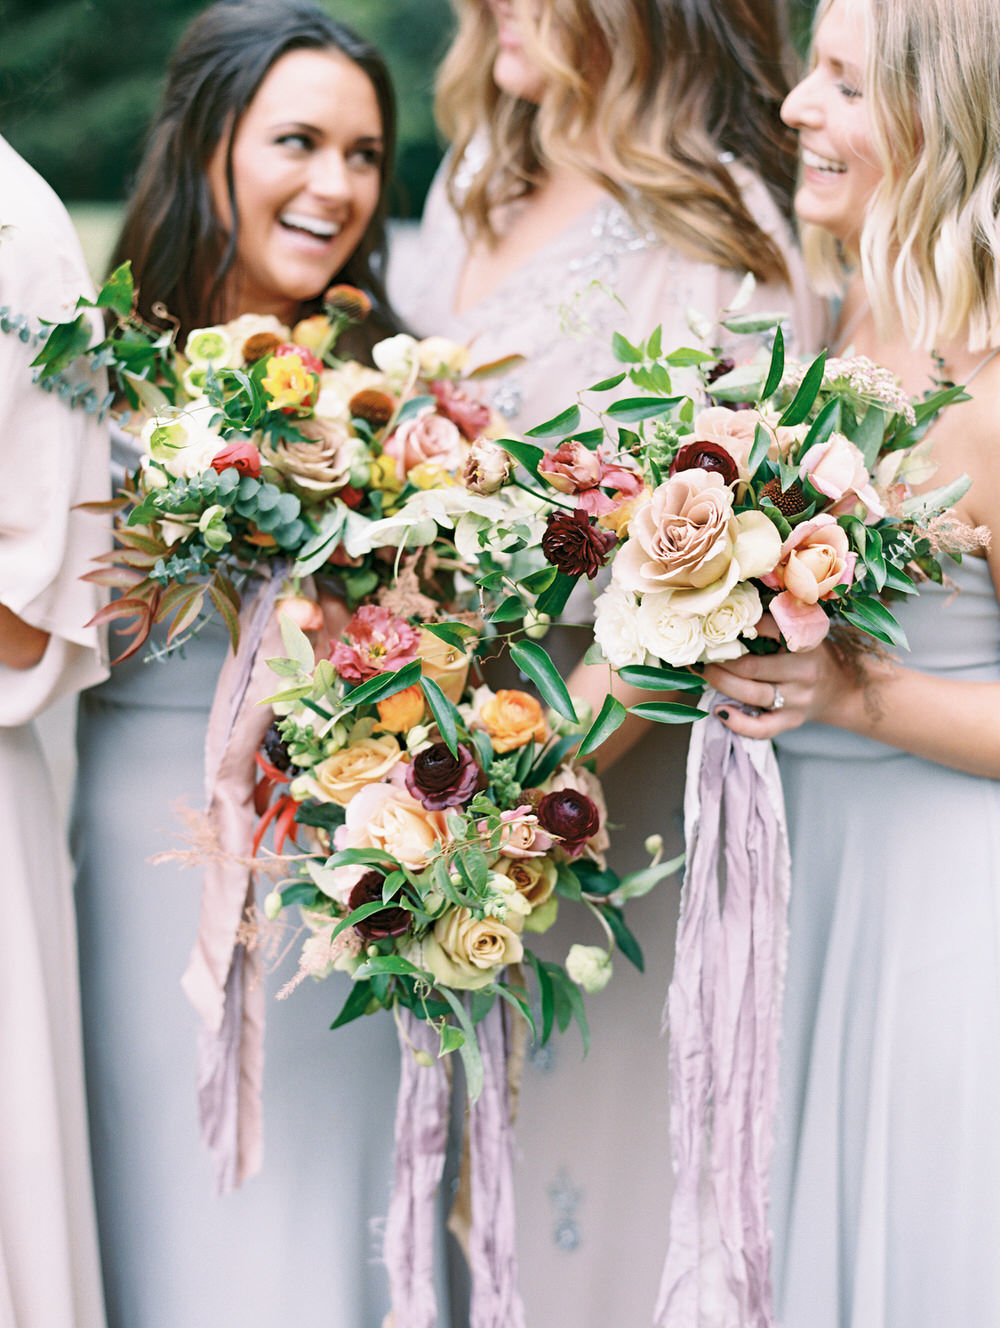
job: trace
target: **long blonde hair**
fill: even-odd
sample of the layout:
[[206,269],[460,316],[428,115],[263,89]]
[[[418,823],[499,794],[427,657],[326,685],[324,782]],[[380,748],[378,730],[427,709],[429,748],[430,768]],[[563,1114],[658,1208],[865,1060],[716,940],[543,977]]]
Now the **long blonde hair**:
[[[864,94],[869,107],[869,131],[883,175],[867,206],[859,244],[862,277],[880,331],[886,333],[899,320],[912,343],[927,349],[963,334],[971,351],[1000,342],[1000,31],[995,0],[866,0],[868,35]],[[808,263],[827,281],[846,266],[830,235],[804,227],[803,243]],[[816,16],[818,23],[833,0],[827,0]]]
[[[448,194],[471,233],[493,239],[495,208],[537,188],[552,167],[569,167],[598,183],[642,223],[694,258],[728,268],[753,271],[760,279],[788,280],[783,255],[746,209],[721,152],[749,163],[767,184],[781,211],[789,216],[794,166],[793,146],[776,113],[786,90],[781,36],[771,0],[727,0],[723,7],[710,0],[544,0],[535,19],[520,2],[526,50],[545,76],[545,90],[538,105],[506,94],[493,83],[492,68],[498,49],[496,25],[484,0],[457,0],[459,29],[438,77],[438,119],[454,147]],[[473,139],[484,139],[487,155],[470,182],[458,190],[455,176]]]

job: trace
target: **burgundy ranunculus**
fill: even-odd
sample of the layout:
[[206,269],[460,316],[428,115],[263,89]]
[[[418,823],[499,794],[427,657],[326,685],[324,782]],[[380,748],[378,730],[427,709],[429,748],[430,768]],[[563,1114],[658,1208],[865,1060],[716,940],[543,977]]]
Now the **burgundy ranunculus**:
[[433,744],[419,752],[407,768],[405,777],[407,790],[429,810],[439,811],[449,807],[462,805],[469,801],[482,783],[482,772],[470,748],[464,744],[457,744],[457,755],[453,755],[445,743],[441,741]]
[[738,477],[738,467],[732,455],[720,444],[714,442],[697,440],[682,447],[672,461],[669,472],[671,476],[682,470],[699,469],[719,473],[727,485],[736,481]]
[[600,830],[600,813],[594,802],[587,796],[575,789],[564,789],[544,795],[539,803],[537,812],[539,823],[548,833],[559,838],[561,848],[571,856],[576,856],[582,849],[587,840]]
[[[385,938],[405,934],[411,928],[412,916],[406,909],[393,905],[388,905],[383,909],[375,912],[355,924],[353,928],[364,941],[374,941]],[[365,873],[351,890],[348,901],[349,909],[353,911],[368,903],[381,899],[385,876],[378,871],[370,870]]]
[[732,371],[735,367],[735,361],[731,358],[727,357],[723,357],[712,366],[705,375],[706,383],[710,385],[720,378]]
[[253,443],[245,440],[237,440],[225,447],[215,454],[210,463],[211,467],[221,474],[226,468],[235,468],[242,475],[248,475],[255,478],[259,477],[261,472],[261,459],[259,450]]
[[592,523],[588,514],[579,509],[571,513],[560,511],[550,516],[541,543],[543,553],[548,562],[567,574],[573,576],[585,575],[592,580],[607,560],[608,553],[618,540],[614,533],[602,530]]
[[472,441],[483,434],[491,419],[491,413],[488,407],[479,401],[449,379],[440,379],[430,382],[429,387],[437,403],[437,411],[455,424],[466,439]]

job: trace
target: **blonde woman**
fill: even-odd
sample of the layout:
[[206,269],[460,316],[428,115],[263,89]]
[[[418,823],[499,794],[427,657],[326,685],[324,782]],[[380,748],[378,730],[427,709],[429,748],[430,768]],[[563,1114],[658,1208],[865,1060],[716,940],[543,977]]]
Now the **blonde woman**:
[[[521,353],[525,361],[490,384],[491,401],[517,431],[536,425],[573,402],[577,391],[614,372],[612,332],[641,339],[662,323],[665,345],[689,344],[688,308],[712,318],[733,299],[748,269],[758,278],[755,307],[788,309],[799,344],[808,349],[821,340],[822,308],[809,291],[786,224],[793,166],[777,112],[785,88],[777,21],[764,0],[537,0],[460,0],[458,33],[440,74],[438,109],[452,148],[428,199],[415,271],[396,270],[394,300],[418,332],[441,332],[471,345],[474,363]],[[518,1202],[521,1276],[529,1323],[592,1327],[650,1321],[663,1257],[670,1196],[666,1054],[659,1028],[672,955],[676,891],[669,886],[629,907],[647,961],[644,977],[619,960],[612,987],[588,1003],[594,1042],[585,1063],[573,1034],[528,1061],[519,1108]],[[685,735],[660,729],[625,760],[606,785],[612,821],[623,827],[614,859],[620,869],[648,862],[642,842],[659,832],[676,851]],[[579,629],[545,641],[567,672],[590,638]],[[561,961],[573,940],[600,942],[565,919],[542,940]]]
[[824,280],[849,277],[844,323],[855,349],[895,369],[908,391],[919,392],[941,377],[969,385],[972,401],[951,406],[932,428],[935,485],[967,473],[974,483],[957,510],[968,526],[993,530],[992,548],[967,555],[943,587],[923,587],[919,599],[898,609],[912,653],[847,669],[826,646],[806,655],[777,654],[706,668],[706,677],[728,695],[763,710],[757,719],[730,712],[732,730],[777,740],[792,840],[791,938],[786,1006],[784,1108],[774,1189],[779,1305],[783,1328],[922,1328],[1000,1324],[1000,711],[1000,209],[1000,37],[993,0],[831,0],[819,12],[811,72],[786,100],[783,116],[799,133],[803,170],[795,204]]

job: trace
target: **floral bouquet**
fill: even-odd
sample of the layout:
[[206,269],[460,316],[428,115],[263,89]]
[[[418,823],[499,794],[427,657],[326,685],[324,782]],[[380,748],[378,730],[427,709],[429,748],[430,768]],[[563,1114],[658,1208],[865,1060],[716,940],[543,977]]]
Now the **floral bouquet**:
[[[308,931],[295,981],[345,969],[355,982],[335,1027],[376,1009],[406,1009],[435,1030],[439,1054],[461,1051],[471,1098],[479,1097],[482,1069],[474,1027],[498,998],[515,1005],[542,1042],[575,1018],[587,1045],[587,1025],[579,988],[596,993],[609,981],[614,944],[641,969],[642,953],[621,912],[625,900],[646,892],[679,865],[659,862],[621,881],[607,868],[604,855],[609,843],[601,783],[571,755],[583,731],[559,676],[538,673],[555,707],[548,710],[529,692],[469,684],[476,630],[460,622],[412,623],[377,604],[359,607],[328,658],[316,662],[310,641],[288,619],[282,624],[288,656],[268,663],[289,685],[270,699],[278,714],[258,757],[260,822],[255,851],[269,822],[277,822],[276,849],[280,855],[287,833],[309,835],[310,853],[296,860],[294,876],[267,897],[264,910],[272,918],[293,905],[301,909]],[[529,949],[529,936],[546,931],[567,903],[582,903],[603,931],[604,945],[574,944],[564,965],[543,960]],[[518,965],[530,966],[537,981],[542,1022],[537,1026]],[[538,648],[531,643],[520,653],[537,674]]]
[[[406,566],[429,598],[453,600],[463,560],[457,549],[482,529],[502,548],[525,518],[505,496],[491,498],[483,466],[501,470],[491,488],[499,489],[507,458],[485,440],[493,425],[491,414],[466,387],[467,350],[441,338],[392,337],[373,347],[374,369],[335,356],[339,335],[370,310],[366,295],[351,287],[332,287],[324,298],[324,310],[289,329],[272,316],[245,315],[226,324],[194,330],[178,348],[170,336],[144,327],[134,316],[131,279],[126,265],[113,274],[95,302],[117,319],[105,338],[91,346],[86,316],[52,328],[36,360],[43,382],[56,379],[70,359],[82,353],[113,371],[122,404],[141,409],[141,464],[111,508],[117,511],[117,550],[106,557],[112,566],[89,576],[122,592],[102,613],[102,620],[132,620],[132,640],[121,659],[139,648],[155,622],[170,620],[166,648],[178,645],[212,611],[222,615],[236,647],[239,635],[240,589],[250,577],[277,573],[287,580],[290,598],[304,576],[319,572],[335,576],[340,596],[354,606]],[[303,625],[320,626],[317,607],[297,606]]]
[[[587,428],[578,403],[519,439],[500,442],[521,464],[548,515],[538,552],[550,566],[519,577],[498,558],[485,583],[508,591],[493,617],[560,612],[574,585],[611,562],[610,581],[597,596],[591,661],[605,661],[627,684],[661,693],[703,691],[695,666],[779,646],[757,629],[768,612],[787,650],[806,650],[831,637],[842,652],[907,646],[891,601],[916,592],[920,578],[942,579],[942,555],[960,556],[981,541],[951,513],[969,480],[915,494],[934,472],[922,436],[939,409],[964,394],[948,384],[916,403],[909,400],[888,373],[863,357],[797,362],[786,359],[779,318],[729,311],[720,321],[732,333],[772,332],[772,346],[738,367],[711,343],[704,319],[689,320],[700,344],[663,352],[659,329],[639,345],[614,338],[621,371],[588,391],[617,394]],[[663,723],[703,718],[691,735],[685,798],[686,868],[673,979],[669,994],[672,1158],[675,1172],[670,1241],[655,1316],[656,1328],[685,1328],[710,1301],[727,1322],[773,1324],[767,1203],[787,935],[788,847],[778,767],[769,743],[737,737],[714,716],[707,697],[700,708],[682,696],[632,705],[632,712]],[[621,724],[629,711],[610,692],[578,751],[588,754]]]

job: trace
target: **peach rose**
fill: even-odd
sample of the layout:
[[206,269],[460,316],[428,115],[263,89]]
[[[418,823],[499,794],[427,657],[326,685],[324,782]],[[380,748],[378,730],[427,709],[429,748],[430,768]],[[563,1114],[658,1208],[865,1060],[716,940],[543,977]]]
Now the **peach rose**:
[[480,706],[478,719],[487,732],[496,751],[508,752],[524,746],[533,740],[539,743],[544,743],[549,735],[540,703],[530,695],[518,689],[500,689]]
[[438,844],[447,841],[448,834],[443,812],[428,812],[406,789],[393,784],[380,783],[364,786],[347,805],[345,824],[336,831],[334,842],[337,850],[348,848],[369,848],[384,851],[411,870],[418,871],[427,866]]
[[405,479],[411,470],[422,463],[432,463],[452,473],[460,472],[464,463],[465,451],[461,433],[454,423],[431,410],[427,410],[401,424],[384,444],[384,454],[394,459],[398,479]]
[[780,560],[771,573],[762,578],[765,584],[782,592],[770,602],[769,608],[790,650],[810,649],[823,639],[829,629],[829,619],[817,602],[834,597],[838,586],[852,584],[857,554],[850,549],[848,537],[832,515],[824,513],[796,526],[782,546]]
[[393,736],[387,735],[362,739],[328,757],[314,767],[310,783],[316,786],[310,790],[323,801],[331,801],[346,807],[364,786],[384,781],[392,769],[403,757],[404,753]]
[[423,693],[418,683],[413,685],[377,702],[377,708],[380,722],[375,729],[394,733],[406,733],[422,722],[426,709]]
[[860,449],[842,434],[834,432],[825,442],[814,444],[801,459],[801,471],[813,487],[833,501],[834,505],[829,511],[835,516],[854,513],[859,506],[864,508],[862,520],[872,522],[884,516],[885,510],[870,481],[869,473]]
[[573,441],[565,441],[553,452],[545,452],[538,466],[538,474],[548,481],[550,487],[567,494],[574,494],[593,487],[600,481],[602,470],[601,461],[597,454],[581,443]]
[[437,684],[449,701],[458,704],[465,689],[471,658],[425,628],[420,628],[416,655],[422,662],[421,674]]
[[614,562],[613,578],[626,589],[639,594],[670,591],[675,611],[686,614],[704,614],[721,604],[735,584],[770,571],[777,561],[782,543],[777,529],[764,513],[755,510],[734,515],[732,494],[719,473],[697,469],[680,471],[655,489],[648,501],[639,507],[631,519],[628,538]]
[[723,406],[705,408],[694,419],[691,440],[712,442],[723,447],[736,463],[739,480],[744,483],[749,480],[749,458],[754,442],[758,424],[765,424],[772,435],[772,441],[767,455],[772,461],[785,457],[800,435],[795,429],[776,428],[776,416],[768,417],[755,410],[736,411]]

